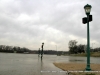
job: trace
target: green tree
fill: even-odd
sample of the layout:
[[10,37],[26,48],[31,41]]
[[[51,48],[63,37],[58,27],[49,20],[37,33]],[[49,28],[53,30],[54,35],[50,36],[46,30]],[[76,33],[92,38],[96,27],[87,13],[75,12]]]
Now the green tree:
[[77,42],[76,40],[70,40],[68,44],[69,46],[69,51],[71,54],[76,53],[77,53],[77,44],[76,46]]
[[86,52],[85,51],[85,45],[80,44],[80,45],[77,46],[77,49],[78,53]]

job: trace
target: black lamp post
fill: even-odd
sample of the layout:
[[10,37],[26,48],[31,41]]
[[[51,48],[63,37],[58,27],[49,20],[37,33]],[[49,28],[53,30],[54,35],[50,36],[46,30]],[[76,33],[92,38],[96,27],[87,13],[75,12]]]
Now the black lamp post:
[[41,49],[42,47],[41,54],[41,59],[43,56],[43,49],[44,43],[42,43]]
[[88,4],[84,6],[85,12],[87,16],[88,17],[83,18],[83,22],[84,24],[87,23],[87,62],[86,71],[90,71],[91,70],[90,65],[90,40],[89,27],[89,21],[92,21],[92,15],[90,15],[90,13],[92,6]]

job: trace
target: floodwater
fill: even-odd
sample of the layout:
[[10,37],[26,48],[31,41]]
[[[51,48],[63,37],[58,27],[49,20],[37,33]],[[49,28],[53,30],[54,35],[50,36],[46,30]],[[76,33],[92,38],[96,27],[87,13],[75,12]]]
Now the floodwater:
[[[66,62],[70,63],[68,62],[72,63],[74,62],[81,63],[79,62],[83,63],[86,63],[86,57],[78,57],[64,56],[48,55],[44,55],[43,58],[42,62],[40,58],[40,56],[39,58],[37,54],[25,54],[9,53],[0,53],[0,75],[56,75],[54,74],[61,75],[66,75],[66,73],[62,71],[62,70],[58,68],[53,65],[53,62],[64,62],[68,63]],[[100,65],[100,58],[91,57],[91,63],[99,63]]]
[[[73,56],[58,56],[56,60],[56,62],[60,62],[73,63],[87,63],[87,57],[83,57]],[[100,64],[100,57],[90,57],[90,63],[99,64]]]

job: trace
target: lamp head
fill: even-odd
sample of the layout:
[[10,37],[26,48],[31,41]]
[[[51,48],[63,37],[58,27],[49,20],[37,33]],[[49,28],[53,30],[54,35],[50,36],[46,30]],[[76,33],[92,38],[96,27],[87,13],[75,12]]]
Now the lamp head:
[[85,12],[87,15],[90,14],[92,6],[88,4],[84,6]]
[[41,44],[44,45],[44,43]]

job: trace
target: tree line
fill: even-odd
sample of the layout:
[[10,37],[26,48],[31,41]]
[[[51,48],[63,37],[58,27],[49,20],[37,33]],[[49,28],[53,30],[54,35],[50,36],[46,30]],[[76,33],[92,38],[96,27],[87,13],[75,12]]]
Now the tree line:
[[[50,50],[44,50],[43,53],[49,55],[64,55],[68,54],[68,51],[62,51]],[[35,50],[31,51],[35,54],[39,54],[39,51]],[[41,52],[41,51],[40,50],[40,52]]]
[[71,54],[75,54],[85,52],[84,47],[85,49],[85,45],[79,44],[81,45],[77,45],[78,42],[75,40],[70,40],[68,44],[69,46],[69,51]]
[[23,48],[16,46],[12,46],[0,45],[0,52],[11,53],[15,53],[13,52],[20,53],[29,52],[32,51],[27,48],[23,47]]
[[[16,46],[12,46],[0,45],[0,52],[9,53],[23,53],[34,54],[38,54],[39,53],[38,50],[31,50],[27,48],[23,47],[23,48]],[[44,54],[55,55],[60,55],[68,53],[68,51],[63,51],[49,50],[44,50],[43,52]]]
[[[77,45],[78,42],[75,40],[70,40],[68,44],[69,48],[69,53],[74,54],[81,53],[85,53],[87,50],[87,45],[83,44],[81,44]],[[90,52],[99,52],[100,51],[100,47],[92,49],[94,48],[90,47]]]

